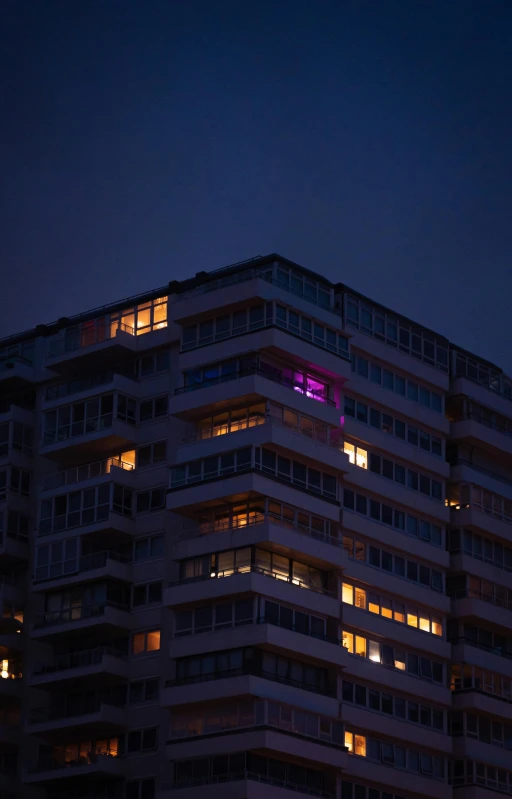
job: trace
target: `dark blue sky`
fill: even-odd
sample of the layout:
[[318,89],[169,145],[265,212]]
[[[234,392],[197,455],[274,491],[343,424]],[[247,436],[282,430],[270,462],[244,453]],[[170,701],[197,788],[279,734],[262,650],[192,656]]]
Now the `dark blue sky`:
[[251,256],[275,251],[329,277],[346,283],[512,371],[510,344],[512,236],[512,3],[508,0],[353,0],[259,0],[73,0],[3,0],[0,48],[2,127],[1,259],[4,289],[0,336]]

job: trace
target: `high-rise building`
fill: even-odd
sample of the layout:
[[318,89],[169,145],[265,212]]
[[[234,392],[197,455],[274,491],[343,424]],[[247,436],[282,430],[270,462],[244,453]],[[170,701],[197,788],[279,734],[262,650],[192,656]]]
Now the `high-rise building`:
[[0,341],[0,659],[0,796],[33,799],[266,799],[493,799],[497,792],[512,794],[512,382],[501,369],[374,301],[274,254],[207,273]]

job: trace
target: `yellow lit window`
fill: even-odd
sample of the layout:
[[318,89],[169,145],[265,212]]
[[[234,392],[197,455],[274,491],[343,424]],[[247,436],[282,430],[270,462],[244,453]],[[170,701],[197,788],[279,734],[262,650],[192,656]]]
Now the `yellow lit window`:
[[344,582],[342,585],[342,602],[353,605],[353,586]]
[[353,753],[354,749],[354,738],[353,733],[349,732],[350,731],[345,731],[344,740],[345,747],[347,748],[350,753]]
[[356,454],[356,465],[361,468],[366,469],[368,468],[368,458],[367,451],[358,447]]
[[355,640],[355,654],[356,654],[362,657],[366,657],[366,638],[356,635]]
[[6,658],[1,661],[1,666],[0,677],[3,679],[7,679],[9,676],[9,662]]
[[350,464],[355,464],[355,453],[356,449],[354,445],[346,441],[344,443],[344,453],[348,455],[349,459]]
[[386,618],[392,619],[392,608],[391,601],[386,599],[381,599],[381,615]]
[[355,587],[355,606],[361,609],[366,609],[366,591],[362,589]]
[[154,324],[154,328],[160,328],[167,327],[167,297],[159,298],[154,301],[153,316]]
[[413,610],[409,608],[407,608],[407,625],[410,626],[418,628],[418,620],[417,613]]
[[123,464],[127,464],[135,468],[136,456],[136,450],[130,450],[122,453],[120,458]]
[[151,305],[145,306],[139,306],[137,314],[137,332],[139,333],[142,329],[150,327],[151,321]]
[[366,737],[361,735],[354,735],[354,746],[355,754],[366,758]]
[[430,618],[420,613],[419,618],[419,629],[423,631],[430,632]]
[[432,617],[432,632],[434,635],[441,636],[443,635],[442,619],[436,616]]
[[368,608],[371,613],[380,614],[380,604],[378,595],[374,594],[375,593],[370,593],[369,595]]
[[394,655],[394,664],[395,668],[401,670],[405,671],[406,667],[405,656],[405,652],[395,650]]
[[354,636],[351,632],[343,631],[342,636],[343,647],[347,649],[350,653],[354,653]]
[[381,663],[380,645],[378,642],[370,640],[369,643],[369,659],[375,662]]
[[399,603],[394,603],[394,620],[400,623],[405,623],[405,610],[403,604]]

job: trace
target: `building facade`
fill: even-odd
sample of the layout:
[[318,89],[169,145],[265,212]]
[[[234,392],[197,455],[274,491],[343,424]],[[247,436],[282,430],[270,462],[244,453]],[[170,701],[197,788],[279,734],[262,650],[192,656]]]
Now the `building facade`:
[[284,799],[309,796],[338,799],[490,799],[512,792],[512,382],[500,369],[375,302],[274,254],[218,270],[0,341],[0,797],[38,799]]

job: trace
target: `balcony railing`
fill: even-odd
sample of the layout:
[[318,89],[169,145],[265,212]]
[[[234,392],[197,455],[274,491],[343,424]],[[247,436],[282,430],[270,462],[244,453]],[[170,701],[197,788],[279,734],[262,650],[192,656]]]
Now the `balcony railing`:
[[177,780],[173,783],[163,785],[162,790],[171,789],[192,788],[204,785],[219,784],[243,780],[248,780],[260,782],[264,784],[271,785],[307,795],[319,797],[323,799],[335,799],[335,794],[312,786],[301,785],[284,780],[250,771],[240,771],[238,772],[229,772],[225,774],[191,778],[187,780]]
[[272,274],[272,268],[250,268],[241,272],[231,274],[204,284],[196,288],[178,295],[176,298],[178,302],[196,296],[222,289],[254,279],[259,279],[283,289],[287,292],[304,299],[319,307],[323,308],[337,315],[341,316],[341,310],[333,306],[328,295],[329,290],[325,288],[325,296],[320,300],[309,295],[305,291],[293,288],[287,283]]
[[101,664],[103,658],[107,656],[116,658],[120,660],[127,660],[127,655],[119,650],[111,647],[97,647],[97,648],[76,652],[69,653],[54,657],[53,663],[47,664],[37,664],[34,670],[34,674],[53,674],[57,672],[88,667]]
[[8,372],[14,368],[16,364],[20,364],[32,367],[33,365],[32,361],[29,359],[20,355],[13,354],[13,355],[8,356],[0,358],[0,373]]
[[277,571],[273,571],[256,565],[251,565],[215,572],[209,572],[206,574],[169,582],[168,586],[170,587],[221,578],[225,578],[239,574],[256,573],[303,588],[328,596],[336,596],[335,592],[318,586],[311,582],[305,582],[296,577],[287,575]]
[[475,421],[484,426],[497,432],[498,432],[507,437],[512,438],[512,427],[505,427],[494,420],[486,417],[487,416],[474,411],[472,412],[468,412],[457,414],[451,421],[454,423],[464,421]]
[[178,535],[178,539],[187,540],[199,537],[203,535],[219,533],[228,530],[242,530],[265,523],[276,524],[295,531],[319,541],[341,548],[343,547],[343,542],[342,538],[336,536],[314,528],[301,525],[298,523],[293,523],[289,520],[271,513],[258,513],[250,518],[244,515],[243,519],[239,522],[235,517],[225,522],[213,522],[209,524],[203,524],[190,530],[183,530]]
[[124,461],[120,458],[113,457],[107,459],[68,469],[49,474],[44,477],[42,485],[43,490],[49,490],[76,484],[82,482],[102,477],[109,474],[112,466],[129,471],[134,470],[134,465]]
[[122,323],[116,322],[114,323],[100,324],[82,331],[77,330],[75,334],[69,335],[62,339],[57,339],[51,342],[49,348],[46,352],[46,356],[48,360],[58,357],[62,355],[95,345],[116,337],[117,330],[121,330],[131,335],[134,335],[134,328]]
[[33,708],[30,713],[30,723],[43,723],[51,721],[57,721],[84,715],[96,714],[101,711],[103,707],[124,707],[124,703],[114,701],[113,699],[101,700],[97,699],[93,700],[86,698],[81,705],[67,708],[59,707],[55,707]]
[[36,772],[54,770],[52,769],[70,768],[89,765],[99,764],[104,761],[119,757],[117,750],[112,750],[112,753],[106,752],[98,753],[90,752],[86,754],[77,756],[76,758],[65,760],[64,756],[50,755],[46,755],[39,758],[35,767],[31,769],[32,773]]
[[130,556],[124,555],[114,551],[107,551],[109,550],[88,554],[82,556],[79,561],[79,571],[82,572],[100,568],[104,568],[109,560],[125,564],[129,564],[133,561]]
[[[238,423],[233,423],[232,427],[222,432],[218,432],[214,429],[207,431],[202,430],[191,436],[184,439],[184,443],[194,443],[215,438],[249,429],[267,425],[283,428],[308,439],[339,451],[343,452],[343,442],[338,429],[333,428],[332,432],[337,434],[332,440],[329,436],[330,431],[326,429],[326,425],[320,426],[318,430],[314,430],[314,420],[310,420],[313,424],[311,429],[300,425],[294,425],[271,413],[264,414],[250,418],[249,423],[245,422],[243,426]],[[205,435],[205,432],[210,432],[210,435]]]
[[5,539],[8,539],[18,541],[22,543],[28,543],[28,534],[9,530],[0,531],[0,546],[4,544]]
[[305,389],[303,383],[297,383],[288,378],[271,373],[267,370],[255,366],[250,368],[219,376],[210,380],[206,380],[200,383],[195,383],[177,388],[174,393],[177,395],[198,389],[212,386],[248,376],[258,375],[279,384],[303,394],[311,398],[333,407],[337,407],[335,401],[326,397],[322,394],[309,389]]
[[107,601],[106,602],[86,605],[81,605],[54,611],[49,611],[36,617],[36,628],[52,626],[72,622],[76,622],[103,616],[109,607],[129,612],[129,607],[115,602]]
[[452,645],[465,644],[482,650],[487,652],[507,659],[512,660],[512,651],[508,652],[503,647],[488,645],[463,636],[455,636],[457,637],[447,639]]
[[239,676],[254,676],[284,684],[304,690],[326,696],[333,697],[337,694],[335,691],[329,688],[323,688],[299,681],[286,677],[282,677],[274,673],[268,672],[262,668],[255,666],[244,666],[239,668],[205,674],[184,677],[166,681],[166,687],[175,687],[213,681],[221,679],[232,679]]
[[450,598],[456,600],[466,598],[472,598],[480,600],[508,610],[512,610],[512,598],[502,597],[496,596],[496,595],[469,588],[455,591],[449,593]]
[[45,430],[42,445],[45,446],[111,428],[113,423],[114,415],[112,411],[102,415],[88,418],[80,422],[71,424],[71,423],[61,426],[55,429]]
[[301,737],[312,739],[324,744],[340,747],[344,747],[344,733],[342,721],[274,701],[257,699],[223,703],[222,708],[212,707],[211,711],[205,710],[204,716],[201,722],[197,723],[197,713],[177,712],[172,714],[170,736],[171,741],[207,736],[230,731],[264,728],[270,728]]

